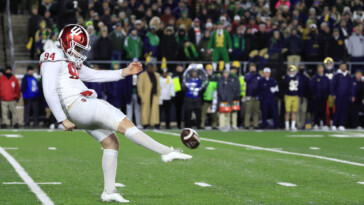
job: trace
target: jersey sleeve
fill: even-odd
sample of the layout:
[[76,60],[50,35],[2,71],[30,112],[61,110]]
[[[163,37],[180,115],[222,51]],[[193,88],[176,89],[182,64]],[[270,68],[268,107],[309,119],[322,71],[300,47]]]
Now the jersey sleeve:
[[43,91],[45,99],[51,110],[57,121],[57,122],[61,122],[65,120],[67,118],[62,108],[59,97],[57,92],[58,76],[60,72],[62,67],[62,63],[60,62],[51,62],[50,61],[42,63],[41,68],[41,72],[43,88]]
[[122,77],[122,69],[118,70],[95,70],[83,65],[81,69],[79,71],[79,76],[82,81],[89,82],[108,82],[117,81],[125,78]]
[[62,50],[56,47],[54,47],[49,49],[48,49],[43,52],[40,57],[40,63],[47,62],[53,62],[62,61],[66,60],[64,56],[64,54]]

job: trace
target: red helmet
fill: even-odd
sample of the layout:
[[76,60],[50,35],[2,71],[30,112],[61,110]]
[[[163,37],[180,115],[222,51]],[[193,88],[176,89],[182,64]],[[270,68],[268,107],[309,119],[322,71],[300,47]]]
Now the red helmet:
[[58,37],[59,42],[62,49],[67,56],[69,60],[75,63],[76,63],[76,67],[81,67],[83,62],[87,58],[86,56],[81,54],[83,50],[85,50],[90,51],[91,47],[90,44],[90,40],[88,32],[81,26],[76,24],[69,24],[62,29]]

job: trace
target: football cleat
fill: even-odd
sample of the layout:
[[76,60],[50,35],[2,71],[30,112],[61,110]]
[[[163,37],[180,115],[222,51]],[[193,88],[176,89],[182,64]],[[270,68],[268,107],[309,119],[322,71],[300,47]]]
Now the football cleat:
[[328,131],[329,129],[329,127],[325,125],[325,126],[322,127],[323,132],[324,131]]
[[336,131],[337,130],[336,126],[332,126],[331,129],[332,131]]
[[183,160],[192,159],[192,156],[190,155],[184,154],[182,150],[178,149],[173,149],[175,148],[171,147],[171,151],[167,154],[162,155],[162,161],[166,163],[169,162],[173,161],[174,160]]
[[318,124],[317,126],[316,124],[313,128],[313,130],[319,130]]
[[291,127],[292,132],[293,131],[297,131],[297,128],[295,127]]
[[105,191],[102,193],[101,197],[101,201],[106,202],[113,202],[111,201],[122,203],[129,203],[130,201],[123,198],[120,193],[119,194],[117,190],[114,190],[113,193],[110,194]]
[[340,131],[345,131],[345,127],[343,126],[339,126],[338,129]]

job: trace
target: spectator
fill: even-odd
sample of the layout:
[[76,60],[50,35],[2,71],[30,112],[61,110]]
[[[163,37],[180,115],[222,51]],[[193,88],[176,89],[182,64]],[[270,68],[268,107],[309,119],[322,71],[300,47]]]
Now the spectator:
[[[16,129],[20,128],[19,127],[19,123],[16,110],[16,105],[19,100],[21,96],[21,89],[17,78],[12,74],[12,70],[10,66],[7,66],[4,75],[1,76],[0,81],[0,98],[1,102],[2,118],[3,123],[0,128],[5,128],[10,127],[10,123],[12,123],[13,127]],[[9,111],[11,115],[11,118],[9,118]]]
[[[354,33],[350,36],[347,43],[347,47],[348,53],[351,57],[351,61],[354,62],[363,62],[364,60],[364,38],[362,34],[362,32],[358,26],[356,27],[355,28]],[[357,68],[358,69],[362,67],[359,65],[356,65],[352,66],[352,72],[355,73]]]
[[21,87],[21,92],[23,93],[24,107],[24,119],[25,127],[28,128],[30,127],[30,114],[32,111],[33,115],[33,128],[37,128],[39,125],[38,121],[39,107],[40,93],[37,80],[34,76],[34,70],[32,66],[28,66],[27,68],[27,72],[24,76],[22,80]]
[[[125,87],[123,82],[128,82],[128,77],[123,80],[123,81],[119,81],[109,82],[105,83],[105,93],[107,97],[106,99],[110,104],[119,109],[121,109],[124,105],[124,101],[123,97],[127,95],[124,94],[125,91],[126,93],[129,89],[129,87],[125,85]],[[114,70],[119,70],[120,68],[120,66],[117,61],[113,61],[112,64],[113,71]],[[128,117],[131,121],[132,119],[131,117],[130,119],[128,115]]]
[[[269,58],[274,59],[278,59],[280,56],[281,55],[284,44],[284,43],[280,36],[280,32],[276,30],[276,31],[273,32],[273,37],[269,40],[268,45],[268,52]],[[266,61],[266,58],[263,57],[262,59],[264,59],[263,62]]]
[[[122,81],[118,81],[120,86],[116,89],[116,95],[120,95],[120,91],[121,89],[123,94],[122,96],[123,100],[121,102],[126,103],[127,117],[134,122],[139,129],[142,129],[143,127],[141,123],[141,116],[140,99],[138,93],[137,85],[138,83],[138,75],[134,75],[132,76],[128,76],[123,80]],[[132,116],[136,116],[134,121]]]
[[243,26],[239,26],[236,31],[236,33],[232,35],[232,59],[235,60],[242,60],[244,56],[246,51],[246,46],[245,48],[246,42],[243,32],[244,27]]
[[213,69],[211,64],[207,64],[205,69],[208,75],[208,84],[204,93],[203,94],[203,101],[201,117],[201,129],[205,128],[207,113],[208,115],[208,110],[210,110],[211,118],[211,125],[212,129],[217,129],[217,114],[216,109],[217,105],[213,106],[213,102],[216,95],[217,87],[217,80],[218,82],[217,76],[213,73]]
[[183,84],[183,78],[184,68],[180,65],[179,64],[176,68],[176,71],[173,76],[173,80],[175,91],[175,96],[174,100],[176,113],[177,128],[180,129],[181,129],[182,116],[183,104],[184,106],[185,88],[184,90],[182,86]]
[[244,15],[244,10],[241,6],[241,2],[239,1],[235,1],[234,6],[228,10],[228,14],[230,18],[230,19],[234,19],[235,22],[235,17],[239,17]]
[[130,35],[126,38],[124,48],[127,53],[127,59],[133,60],[134,61],[138,61],[141,57],[143,50],[142,51],[143,45],[141,38],[138,36],[138,32],[136,28],[133,28],[131,31]]
[[339,62],[344,60],[345,58],[346,60],[347,52],[345,45],[345,39],[342,37],[340,37],[339,31],[336,27],[333,31],[333,35],[331,39],[330,38],[329,49],[329,54],[328,56],[332,57],[334,60],[335,61]]
[[351,77],[348,71],[347,72],[347,67],[346,63],[341,63],[340,68],[334,76],[330,87],[332,96],[335,101],[335,107],[336,107],[335,111],[334,120],[332,128],[332,130],[336,130],[336,127],[339,126],[338,128],[340,131],[344,131],[345,129],[347,113],[347,110],[351,100],[356,98],[352,96],[352,82]]
[[296,28],[291,31],[291,35],[285,40],[285,46],[287,49],[287,64],[291,65],[295,65],[297,68],[301,61],[302,48],[303,46],[302,39],[298,36]]
[[[311,24],[309,27],[310,29],[307,35],[303,37],[304,51],[305,56],[307,61],[319,61],[321,60],[322,46],[322,41],[321,36],[318,32],[316,24]],[[313,73],[314,68],[311,66],[309,69],[310,73]]]
[[[290,65],[288,69],[288,74],[285,75],[283,79],[284,79],[285,94],[284,98],[285,106],[285,129],[288,130],[292,129],[291,130],[295,131],[297,130],[296,125],[296,115],[298,110],[299,102],[298,89],[299,91],[299,78],[297,74],[297,69],[294,65]],[[289,121],[291,118],[291,127]]]
[[155,26],[151,26],[149,31],[147,33],[144,40],[144,48],[145,52],[148,56],[150,58],[150,62],[154,64],[157,60],[158,55],[158,51],[160,42],[158,35],[156,35],[156,28]]
[[235,63],[231,68],[230,72],[230,76],[235,84],[233,93],[234,92],[235,93],[234,96],[232,103],[231,122],[231,128],[235,130],[238,130],[238,113],[240,112],[241,106],[240,100],[241,90],[240,80],[238,74],[238,70],[240,66],[236,66],[236,61]]
[[[236,15],[234,18],[234,21],[232,23],[232,27],[231,34],[235,34],[237,30],[238,27],[242,26],[241,24],[241,20],[240,16]],[[245,28],[243,26],[243,32]]]
[[164,34],[161,40],[160,47],[161,55],[163,59],[164,57],[167,61],[170,60],[175,60],[178,51],[175,49],[177,48],[177,44],[176,39],[174,35],[174,30],[172,26],[169,26],[164,29]]
[[244,119],[244,125],[246,129],[250,128],[251,124],[251,116],[253,119],[253,128],[256,129],[258,128],[259,113],[260,107],[260,103],[258,97],[258,82],[261,78],[261,77],[257,72],[257,68],[255,64],[251,63],[249,66],[249,72],[245,74],[244,78],[246,85],[246,107]]
[[322,129],[322,130],[326,131],[328,130],[328,126],[326,124],[326,115],[327,103],[328,97],[330,93],[330,82],[329,78],[325,75],[324,74],[324,66],[322,65],[318,65],[317,68],[317,74],[313,76],[313,77],[310,82],[310,88],[313,95],[314,109],[314,125],[313,129],[318,131],[319,127],[319,125]]
[[113,51],[112,54],[112,60],[121,60],[122,58],[122,53],[124,48],[124,44],[126,36],[126,33],[123,32],[121,23],[117,23],[116,26],[116,27],[108,36],[112,44]]
[[157,129],[160,122],[159,115],[159,100],[161,92],[160,87],[160,78],[159,74],[155,72],[152,64],[148,64],[146,71],[140,74],[138,79],[137,88],[138,94],[141,100],[141,123],[145,129],[149,126],[156,126]]
[[[107,35],[108,31],[106,27],[101,30],[101,36],[97,41],[94,48],[95,52],[95,60],[111,60],[113,55],[113,43]],[[102,63],[101,68],[105,68],[109,65],[105,64],[103,64]]]
[[104,14],[102,17],[101,15],[100,22],[101,20],[108,29],[110,32],[112,29],[112,24],[110,12],[110,8],[109,7],[105,7],[107,8],[104,8]]
[[206,61],[210,61],[212,57],[211,53],[208,52],[208,46],[210,39],[210,31],[206,30],[204,33],[204,35],[201,40],[197,46],[197,49],[199,53],[200,59]]
[[232,42],[229,34],[225,29],[224,31],[223,26],[221,22],[218,22],[217,30],[212,32],[209,43],[208,48],[208,52],[212,54],[213,68],[215,72],[217,69],[217,62],[221,56],[223,60],[224,60],[227,71],[230,71],[229,54],[227,54],[232,52]]
[[164,15],[161,17],[161,21],[166,25],[168,24],[170,19],[175,19],[175,18],[171,12],[171,10],[168,6],[164,11]]
[[192,22],[191,18],[188,17],[188,11],[186,10],[185,9],[182,13],[182,14],[181,18],[178,19],[176,23],[176,26],[179,27],[181,26],[179,25],[183,25],[181,24],[185,25],[187,30],[189,30],[191,26]]
[[359,130],[363,129],[362,128],[359,123],[359,114],[360,108],[362,105],[363,95],[362,97],[363,91],[363,81],[362,76],[363,78],[362,72],[361,70],[357,70],[355,74],[351,77],[352,79],[352,97],[349,108],[349,118],[351,122],[352,127],[357,129]]
[[299,79],[298,88],[298,93],[299,101],[297,115],[297,127],[301,129],[302,127],[304,130],[304,127],[306,123],[306,119],[308,104],[308,99],[310,94],[309,85],[310,80],[308,75],[305,70],[305,65],[301,65],[300,64],[298,72],[299,71],[297,75]]
[[286,7],[288,7],[288,9],[290,8],[291,4],[289,0],[277,0],[279,1],[275,4],[275,8],[278,9]]
[[31,46],[27,46],[28,50],[30,50],[30,58],[34,60],[35,58],[34,54],[35,52],[35,46],[34,42],[35,38],[35,35],[38,29],[39,23],[41,22],[42,18],[39,14],[38,16],[38,9],[36,5],[32,6],[32,12],[31,16],[28,21],[28,35],[29,43],[27,43]]
[[278,123],[277,106],[275,101],[275,97],[276,93],[278,93],[279,89],[276,80],[270,77],[271,75],[271,69],[267,67],[263,69],[264,76],[258,82],[258,86],[259,98],[262,108],[262,121],[263,121],[262,125],[263,129],[268,128],[268,123],[267,121],[269,112],[272,115],[273,119],[273,128],[276,129],[278,128]]
[[197,18],[195,18],[192,26],[188,31],[188,38],[194,45],[198,45],[201,40],[203,36],[203,34],[202,30],[200,26],[200,20]]
[[43,19],[39,24],[39,29],[35,34],[35,41],[34,39],[35,49],[36,53],[38,56],[44,51],[43,48],[45,42],[50,36],[52,32],[49,28],[46,28],[46,23]]
[[98,42],[98,37],[95,35],[94,26],[90,25],[87,28],[88,34],[89,32],[90,41],[90,45],[92,49],[89,51],[84,51],[86,56],[88,60],[93,60],[94,58],[94,54],[95,50],[94,45],[95,47],[97,40]]
[[51,36],[51,38],[47,39],[44,44],[43,49],[44,50],[45,50],[56,47],[60,45],[58,39],[57,40],[58,36],[58,33],[53,33],[49,36]]
[[39,6],[39,13],[42,17],[43,16],[47,13],[45,12],[52,12],[54,16],[57,12],[55,11],[57,10],[56,6],[57,8],[57,3],[54,3],[53,0],[44,0],[42,4],[40,5]]
[[197,129],[200,129],[201,123],[201,100],[200,95],[202,83],[200,79],[197,76],[197,70],[193,70],[192,69],[190,77],[189,75],[184,82],[184,85],[186,89],[186,94],[184,99],[185,119],[185,127],[192,127],[192,113],[194,113],[196,122]]
[[[179,1],[178,6],[179,7],[175,7],[172,11],[174,12],[172,12],[177,19],[181,18],[182,17],[184,12],[187,14],[188,17],[188,10],[183,1]],[[169,7],[172,8],[174,7]]]
[[360,19],[361,23],[362,22],[364,21],[364,14],[362,10],[362,6],[358,6],[354,12],[352,17],[352,21],[357,20],[355,19]]
[[[225,69],[222,74],[222,75],[218,81],[217,87],[218,99],[219,104],[226,104],[230,106],[239,94],[240,89],[237,85],[238,82],[236,77],[229,76],[229,72]],[[235,124],[234,129],[237,129],[237,115],[236,111],[233,117],[231,111],[227,113],[220,112],[219,115],[219,124],[220,130],[224,131],[228,131],[231,127],[230,118],[231,120],[236,122],[232,123]]]
[[61,28],[62,28],[66,25],[71,24],[76,24],[77,22],[76,14],[77,8],[73,0],[65,0],[64,2],[63,0],[60,6],[60,12],[58,17],[59,21],[58,27]]
[[198,58],[198,53],[193,43],[189,41],[188,37],[186,33],[186,27],[182,24],[180,27],[176,36],[177,48],[178,52],[177,59],[182,60],[197,60]]
[[161,116],[163,111],[164,112],[165,120],[165,127],[166,129],[170,129],[170,121],[172,98],[173,97],[175,96],[175,92],[174,85],[172,81],[171,77],[168,73],[168,71],[167,69],[163,69],[162,75],[160,77],[161,95],[159,100],[160,114]]

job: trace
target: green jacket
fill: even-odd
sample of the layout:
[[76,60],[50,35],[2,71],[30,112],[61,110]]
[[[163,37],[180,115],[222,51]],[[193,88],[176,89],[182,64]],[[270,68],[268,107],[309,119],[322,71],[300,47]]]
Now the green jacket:
[[241,97],[245,97],[246,95],[246,84],[244,78],[244,76],[240,76],[239,78],[240,86],[240,95]]
[[[232,42],[229,32],[225,30],[223,30],[224,40],[224,47],[228,49],[231,49],[232,47]],[[208,50],[212,49],[210,48],[214,48],[216,47],[215,43],[216,43],[217,30],[216,30],[212,32],[208,46]]]
[[127,59],[131,59],[136,58],[140,59],[140,58],[142,54],[142,41],[140,37],[138,36],[133,38],[131,35],[126,38],[124,48],[126,50],[127,54]]
[[214,96],[214,93],[217,89],[217,78],[214,74],[213,76],[209,78],[209,82],[205,91],[203,95],[203,100],[208,101],[212,101]]

